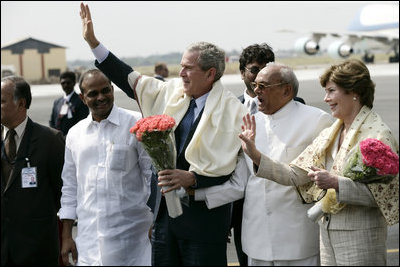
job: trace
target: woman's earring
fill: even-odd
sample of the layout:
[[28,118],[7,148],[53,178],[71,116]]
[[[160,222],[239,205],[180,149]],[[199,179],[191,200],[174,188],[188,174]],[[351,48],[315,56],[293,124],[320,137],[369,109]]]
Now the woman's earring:
[[353,99],[355,101],[358,99],[354,96]]

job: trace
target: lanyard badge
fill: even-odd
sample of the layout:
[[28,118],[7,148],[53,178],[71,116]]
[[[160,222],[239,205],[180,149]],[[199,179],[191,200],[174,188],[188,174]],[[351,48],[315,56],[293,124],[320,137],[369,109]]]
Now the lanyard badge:
[[25,158],[25,159],[27,163],[27,167],[23,168],[21,171],[21,184],[22,188],[28,188],[37,187],[37,169],[36,167],[32,167],[31,168],[30,163],[28,158]]

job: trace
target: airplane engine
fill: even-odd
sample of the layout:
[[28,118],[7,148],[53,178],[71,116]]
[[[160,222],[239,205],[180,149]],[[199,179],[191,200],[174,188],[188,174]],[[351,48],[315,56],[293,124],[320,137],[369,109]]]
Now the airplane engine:
[[354,51],[354,50],[351,45],[348,44],[342,41],[334,41],[328,48],[328,54],[333,57],[337,57],[346,58],[350,56]]
[[300,53],[304,53],[308,55],[315,55],[319,50],[319,44],[315,40],[311,39],[308,37],[304,37],[299,39],[295,42],[295,50]]

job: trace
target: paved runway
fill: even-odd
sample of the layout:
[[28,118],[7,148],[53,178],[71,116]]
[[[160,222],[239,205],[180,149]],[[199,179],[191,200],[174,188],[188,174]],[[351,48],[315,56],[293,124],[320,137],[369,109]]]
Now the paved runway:
[[[399,64],[382,64],[378,65],[369,65],[372,79],[375,81],[376,85],[374,105],[374,110],[381,115],[384,120],[392,130],[399,143]],[[61,86],[57,85],[42,85],[32,86],[33,100],[28,115],[35,121],[42,124],[47,125],[49,120],[53,102],[57,97],[62,95],[62,91]],[[324,69],[309,68],[295,71],[300,83],[299,96],[305,99],[307,104],[320,108],[330,113],[328,106],[323,101],[324,91],[319,84],[318,78]],[[387,244],[388,254],[388,266],[399,266],[399,224],[389,227]],[[237,96],[243,93],[243,83],[239,75],[227,75],[222,77],[222,82]],[[118,89],[115,90],[115,103],[121,107],[129,109],[138,110],[138,106],[134,100],[130,99],[122,92]],[[238,265],[232,237],[232,243],[228,244],[228,259],[229,265]],[[79,91],[77,85],[75,90]]]

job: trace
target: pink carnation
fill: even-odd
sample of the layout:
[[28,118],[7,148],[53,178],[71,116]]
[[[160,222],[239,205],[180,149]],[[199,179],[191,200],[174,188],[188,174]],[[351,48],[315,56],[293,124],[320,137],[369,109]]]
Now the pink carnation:
[[397,154],[392,151],[390,147],[379,140],[370,138],[368,138],[360,142],[360,150],[362,157],[363,163],[367,166],[373,167],[377,169],[377,175],[396,175],[399,170],[399,158]]
[[143,118],[136,122],[136,124],[130,129],[130,133],[135,134],[136,134],[137,140],[142,141],[142,135],[146,133],[146,132],[161,131],[166,131],[173,128],[175,125],[175,119],[165,114],[161,114],[163,115],[156,115]]

